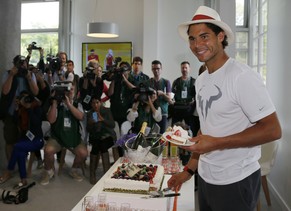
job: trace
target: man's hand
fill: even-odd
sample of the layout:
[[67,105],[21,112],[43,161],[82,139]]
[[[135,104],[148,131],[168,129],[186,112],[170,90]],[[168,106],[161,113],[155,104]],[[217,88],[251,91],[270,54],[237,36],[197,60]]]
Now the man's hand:
[[218,142],[219,144],[218,138],[213,137],[208,135],[199,135],[195,137],[192,137],[190,140],[191,142],[195,142],[195,144],[185,147],[187,146],[180,146],[180,148],[182,148],[188,151],[194,152],[200,154],[208,153],[209,152],[219,149]]
[[182,184],[188,180],[193,176],[188,173],[189,172],[184,171],[173,175],[168,181],[167,183],[168,187],[172,189],[174,191],[179,191],[181,188]]
[[13,66],[9,72],[10,75],[15,76],[18,72],[18,68],[14,66]]

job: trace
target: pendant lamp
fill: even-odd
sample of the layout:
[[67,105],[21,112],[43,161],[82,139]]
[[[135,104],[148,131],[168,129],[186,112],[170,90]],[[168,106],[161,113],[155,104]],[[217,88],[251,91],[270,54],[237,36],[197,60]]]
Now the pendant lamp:
[[[117,24],[112,22],[94,21],[87,24],[87,36],[91,37],[102,38],[115,38],[119,36],[118,33],[119,29]],[[101,12],[99,12],[96,10],[100,7],[97,6],[98,2],[98,0],[96,0],[95,8],[95,12],[94,13],[99,15],[100,17],[99,19],[101,20]]]
[[115,38],[119,36],[118,33],[118,26],[116,23],[108,22],[92,22],[87,24],[87,36],[91,37],[104,38]]

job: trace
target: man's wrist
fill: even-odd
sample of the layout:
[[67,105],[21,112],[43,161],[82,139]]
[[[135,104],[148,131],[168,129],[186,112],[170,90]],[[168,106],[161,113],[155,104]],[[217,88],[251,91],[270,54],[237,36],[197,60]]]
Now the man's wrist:
[[195,173],[195,172],[187,166],[186,165],[183,169],[183,171],[188,172],[192,177]]

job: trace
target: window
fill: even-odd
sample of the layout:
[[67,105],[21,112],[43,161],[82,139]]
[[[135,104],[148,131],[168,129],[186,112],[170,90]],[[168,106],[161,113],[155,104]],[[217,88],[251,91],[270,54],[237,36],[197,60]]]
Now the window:
[[236,59],[244,63],[248,64],[249,60],[248,59],[248,50],[249,46],[248,37],[249,32],[248,15],[248,0],[236,0]]
[[[33,42],[36,42],[35,46],[44,48],[44,55],[50,54],[55,56],[58,51],[59,35],[59,1],[47,2],[40,1],[38,2],[27,2],[23,1],[21,5],[21,55],[27,56],[27,46]],[[36,65],[39,60],[39,50],[33,50],[31,59],[29,63]]]
[[251,18],[252,16],[251,22],[252,24],[250,36],[250,40],[252,41],[253,45],[251,49],[252,61],[251,65],[253,69],[259,72],[266,81],[267,63],[266,59],[267,57],[267,6],[268,8],[267,0],[254,0],[252,1]]
[[251,66],[254,70],[260,73],[266,81],[267,63],[266,65],[267,51],[267,11],[268,7],[267,0],[236,0],[236,59]]

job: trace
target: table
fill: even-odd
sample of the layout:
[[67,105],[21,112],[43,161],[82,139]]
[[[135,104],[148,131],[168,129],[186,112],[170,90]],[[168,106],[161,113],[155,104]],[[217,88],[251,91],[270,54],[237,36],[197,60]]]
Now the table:
[[[107,202],[116,202],[118,206],[124,202],[130,203],[132,208],[159,210],[162,211],[168,210],[172,211],[173,199],[175,198],[162,198],[142,199],[141,197],[145,195],[137,194],[128,194],[124,193],[104,192],[103,189],[103,184],[105,179],[109,177],[119,164],[121,159],[118,159],[115,163],[103,176],[89,191],[78,203],[71,211],[82,211],[82,203],[85,196],[98,196],[98,194],[102,192],[106,193],[107,197]],[[178,210],[185,211],[195,211],[194,180],[193,176],[191,179],[183,184],[181,190],[180,189],[181,196],[178,197]],[[162,187],[167,187],[167,182],[171,175],[165,175],[164,181]]]

